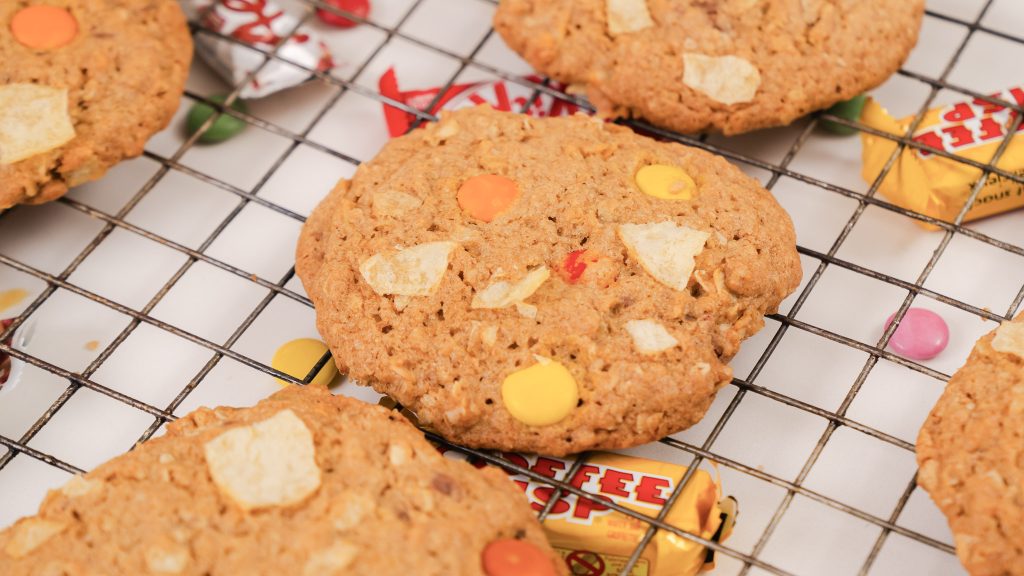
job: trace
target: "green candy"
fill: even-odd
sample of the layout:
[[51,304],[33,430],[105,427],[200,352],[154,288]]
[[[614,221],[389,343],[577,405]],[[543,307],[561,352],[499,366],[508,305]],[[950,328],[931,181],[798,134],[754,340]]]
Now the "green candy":
[[[837,103],[825,111],[832,115],[852,121],[858,121],[866,101],[866,96],[862,94],[849,100]],[[838,135],[849,135],[856,134],[858,130],[852,127],[846,126],[830,120],[822,120],[821,125],[823,129]]]
[[[233,137],[243,131],[247,125],[245,121],[224,113],[217,117],[213,124],[199,137],[198,141],[204,143],[217,143],[225,141]],[[217,112],[216,108],[206,103],[198,102],[192,106],[187,116],[186,126],[189,136],[195,134],[204,123]],[[237,98],[230,107],[239,112],[248,113],[246,105]],[[207,99],[222,105],[225,101],[227,96],[211,96]]]

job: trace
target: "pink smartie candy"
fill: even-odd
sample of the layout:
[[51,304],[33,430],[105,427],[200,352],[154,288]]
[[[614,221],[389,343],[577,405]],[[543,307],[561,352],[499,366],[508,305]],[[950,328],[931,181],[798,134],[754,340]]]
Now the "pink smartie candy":
[[[921,308],[909,308],[907,312],[889,341],[889,345],[896,353],[907,358],[918,360],[927,360],[935,357],[947,347],[949,336],[949,330],[945,321],[937,313]],[[895,313],[886,320],[886,329],[892,323]]]

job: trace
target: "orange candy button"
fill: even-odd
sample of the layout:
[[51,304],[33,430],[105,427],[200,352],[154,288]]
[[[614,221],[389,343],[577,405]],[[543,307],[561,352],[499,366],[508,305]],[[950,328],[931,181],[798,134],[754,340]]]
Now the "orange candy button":
[[556,572],[549,557],[540,549],[527,541],[511,539],[503,539],[490,542],[484,550],[482,558],[484,571],[489,576],[556,576]]
[[457,200],[461,209],[472,218],[486,222],[490,222],[499,214],[512,205],[519,195],[518,188],[515,182],[502,176],[489,174],[471,177],[464,182],[457,193]]
[[40,50],[48,50],[58,48],[68,44],[75,38],[78,32],[78,24],[75,18],[67,10],[53,6],[38,5],[27,7],[16,13],[11,21],[11,31],[16,40],[27,47]]

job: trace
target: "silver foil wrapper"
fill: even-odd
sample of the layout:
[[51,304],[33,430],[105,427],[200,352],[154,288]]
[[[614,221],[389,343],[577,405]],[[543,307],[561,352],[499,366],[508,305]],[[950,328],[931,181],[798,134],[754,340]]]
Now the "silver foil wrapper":
[[[237,42],[211,34],[201,32],[195,35],[196,51],[217,73],[233,86],[238,85],[254,70],[259,70],[240,90],[241,99],[257,99],[300,84],[314,77],[311,70],[325,72],[333,67],[332,55],[317,33],[307,26],[296,27],[299,20],[272,0],[183,0],[183,6],[190,19],[199,23],[203,28],[237,40]],[[283,40],[274,58],[264,65],[265,55],[259,51],[271,51]]]

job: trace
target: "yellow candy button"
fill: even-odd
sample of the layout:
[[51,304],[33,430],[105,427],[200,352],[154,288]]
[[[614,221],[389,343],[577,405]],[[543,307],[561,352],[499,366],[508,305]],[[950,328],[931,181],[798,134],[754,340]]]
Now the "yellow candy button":
[[[324,343],[315,339],[303,338],[290,341],[278,348],[271,361],[271,367],[301,380],[305,378],[328,349]],[[310,384],[322,386],[328,386],[339,373],[333,360],[329,360],[320,370]],[[277,382],[283,385],[290,383],[276,377]]]
[[514,418],[530,426],[543,426],[557,423],[566,417],[577,405],[579,396],[577,383],[569,371],[562,364],[536,355],[538,363],[510,374],[504,380],[502,386],[502,398],[505,406]]
[[637,173],[635,177],[636,182],[641,191],[656,198],[672,200],[686,200],[691,199],[696,191],[696,183],[683,169],[673,166],[656,164],[643,167]]

